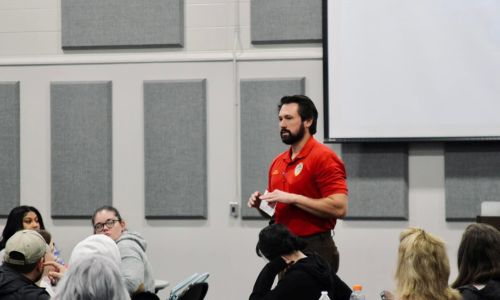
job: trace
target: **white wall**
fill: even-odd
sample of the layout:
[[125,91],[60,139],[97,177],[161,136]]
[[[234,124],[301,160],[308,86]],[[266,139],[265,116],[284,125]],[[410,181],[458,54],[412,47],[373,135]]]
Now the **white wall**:
[[[149,242],[148,254],[153,263],[156,278],[169,280],[173,285],[194,272],[210,271],[208,299],[247,299],[257,274],[265,262],[254,254],[258,231],[267,223],[263,221],[246,221],[230,217],[228,203],[239,199],[238,117],[236,90],[234,84],[234,69],[240,78],[263,78],[306,77],[306,91],[322,112],[322,76],[321,45],[269,46],[252,46],[249,42],[249,0],[239,3],[241,31],[241,47],[237,47],[238,61],[235,69],[232,52],[238,4],[234,1],[189,0],[185,1],[186,25],[186,48],[171,50],[112,50],[63,52],[60,48],[60,23],[59,0],[2,0],[0,4],[0,81],[21,81],[21,203],[38,207],[63,254],[67,258],[75,244],[91,232],[90,220],[51,220],[50,215],[50,125],[49,82],[65,80],[113,80],[113,200],[132,229],[141,232]],[[142,80],[207,78],[208,126],[208,220],[162,220],[148,221],[144,219],[144,175],[142,97]],[[392,288],[399,232],[408,225],[421,226],[447,240],[452,269],[452,279],[456,276],[456,253],[460,236],[467,223],[446,223],[444,204],[444,161],[442,145],[413,144],[410,148],[409,174],[410,194],[410,221],[339,221],[335,238],[341,253],[340,275],[350,284],[360,283],[366,287],[368,299],[377,299],[380,289]],[[324,135],[321,125],[318,139]],[[167,290],[160,295],[166,298]],[[2,218],[0,228],[6,223]]]

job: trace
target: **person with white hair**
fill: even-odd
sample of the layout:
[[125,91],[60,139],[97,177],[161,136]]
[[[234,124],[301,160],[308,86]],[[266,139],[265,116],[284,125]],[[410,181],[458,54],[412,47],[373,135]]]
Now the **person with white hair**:
[[[120,253],[117,245],[110,237],[103,235],[91,235],[78,243],[74,248],[71,254],[68,265],[70,269],[80,260],[90,256],[101,255],[108,257],[119,267],[121,262]],[[66,267],[53,261],[47,261],[44,265],[54,267],[54,271],[49,272],[48,276],[55,282],[56,282],[62,279],[67,271]]]
[[110,258],[114,261],[117,266],[120,266],[121,260],[119,249],[113,239],[105,235],[91,235],[86,238],[78,243],[74,248],[71,254],[69,261],[69,267],[75,263],[79,260],[88,256],[99,254]]
[[[88,255],[77,256],[69,269],[58,284],[57,291],[54,300],[126,300],[130,299],[129,293],[126,289],[117,264],[115,259],[106,257],[100,254],[89,252]],[[86,252],[89,248],[81,248],[80,250],[86,249],[81,254]]]

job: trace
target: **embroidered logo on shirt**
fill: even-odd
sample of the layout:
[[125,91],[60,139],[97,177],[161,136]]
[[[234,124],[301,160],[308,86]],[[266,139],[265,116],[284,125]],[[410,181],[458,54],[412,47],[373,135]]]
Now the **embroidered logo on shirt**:
[[278,175],[279,174],[279,170],[275,169],[274,171],[273,169],[272,175]]
[[294,173],[295,176],[298,176],[301,172],[303,168],[303,163],[299,163],[295,168]]

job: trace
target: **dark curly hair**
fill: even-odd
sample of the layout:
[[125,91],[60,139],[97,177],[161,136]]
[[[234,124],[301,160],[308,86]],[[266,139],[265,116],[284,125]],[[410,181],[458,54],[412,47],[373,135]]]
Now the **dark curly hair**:
[[303,250],[307,245],[306,241],[301,238],[294,235],[282,224],[272,224],[262,229],[259,235],[259,240],[256,246],[256,254],[261,257],[264,256],[266,259],[271,260],[280,256],[289,254],[294,251]]

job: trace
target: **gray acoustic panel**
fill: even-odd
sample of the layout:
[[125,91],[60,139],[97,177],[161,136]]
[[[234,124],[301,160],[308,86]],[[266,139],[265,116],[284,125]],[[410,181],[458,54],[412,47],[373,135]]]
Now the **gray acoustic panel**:
[[349,206],[347,219],[363,219],[408,220],[408,148],[407,144],[394,143],[364,143],[360,144],[342,144],[342,158],[346,166],[349,192]]
[[206,80],[192,80],[188,81],[144,81],[145,163],[145,204],[146,218],[207,218],[207,155]]
[[51,186],[52,199],[51,210],[52,216],[56,218],[87,218],[92,215],[95,209],[103,205],[111,205],[112,200],[112,82],[52,82],[51,87]]
[[274,157],[288,148],[281,140],[279,132],[278,109],[277,107],[281,98],[286,95],[304,94],[305,90],[305,78],[296,78],[292,79],[242,80],[240,89],[241,99],[241,170],[242,218],[260,218],[260,215],[255,208],[248,208],[246,204],[251,193],[255,191],[259,191],[263,192],[268,187],[268,169]]
[[292,43],[301,43],[322,42],[322,0],[251,0],[251,40],[253,44],[269,44]]
[[108,48],[130,48],[153,47],[182,47],[184,38],[184,6],[182,0],[150,0],[146,1],[126,0],[61,0],[62,22],[62,49]]
[[0,216],[7,216],[12,208],[20,204],[20,86],[19,82],[0,82]]
[[450,143],[445,145],[445,177],[446,219],[450,221],[474,221],[479,214],[482,201],[500,201],[500,142],[475,143]]

